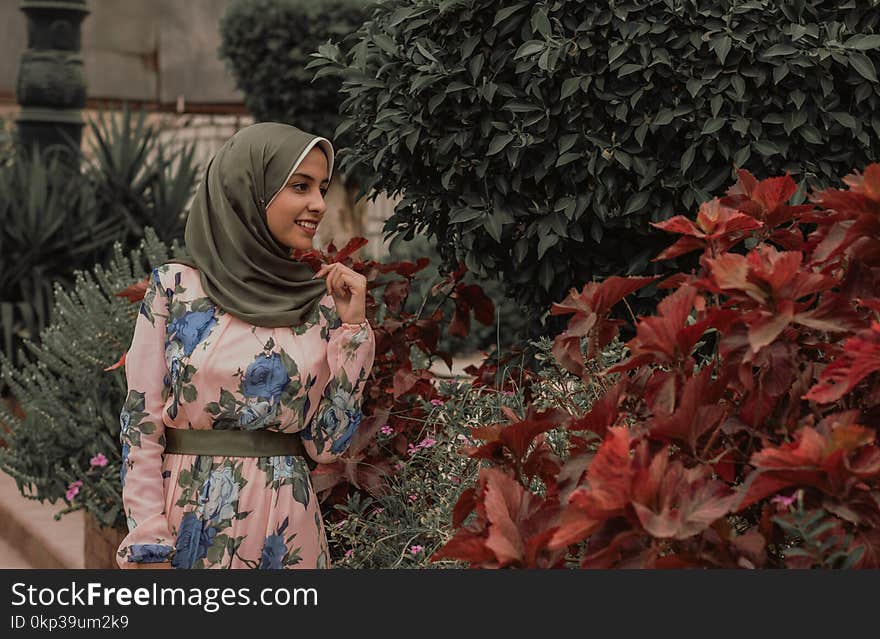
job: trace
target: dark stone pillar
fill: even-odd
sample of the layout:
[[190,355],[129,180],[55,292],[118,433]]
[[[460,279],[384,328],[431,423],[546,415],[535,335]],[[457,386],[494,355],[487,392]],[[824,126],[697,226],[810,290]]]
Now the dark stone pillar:
[[81,139],[83,123],[81,112],[86,103],[86,86],[81,49],[81,23],[88,13],[85,0],[24,0],[20,7],[28,19],[28,47],[22,56],[17,83],[17,101],[22,107],[17,119],[19,139],[28,150],[35,144],[43,150],[52,145],[74,145],[78,150]]

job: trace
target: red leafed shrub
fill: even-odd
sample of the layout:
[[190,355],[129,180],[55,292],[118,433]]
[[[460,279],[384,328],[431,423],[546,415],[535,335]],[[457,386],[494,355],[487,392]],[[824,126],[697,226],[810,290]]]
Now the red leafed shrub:
[[[880,163],[845,177],[846,190],[830,189],[812,194],[807,204],[790,205],[797,186],[789,175],[759,181],[744,170],[726,196],[701,205],[695,222],[680,215],[655,226],[680,236],[657,260],[700,250],[699,271],[672,275],[658,286],[672,290],[652,316],[639,318],[624,361],[598,371],[594,358],[616,335],[619,321],[610,319],[612,307],[651,279],[613,277],[572,292],[550,312],[572,314],[566,331],[556,337],[552,352],[560,365],[589,385],[603,377],[606,390],[583,415],[529,409],[523,418],[508,410],[508,422],[474,429],[473,436],[484,444],[463,451],[494,466],[482,469],[477,485],[463,492],[454,511],[455,535],[431,559],[460,559],[475,567],[560,567],[574,563],[586,568],[635,567],[667,568],[690,567],[880,567],[880,448],[877,441],[880,404]],[[559,428],[568,435],[561,457],[547,448],[546,432]]]

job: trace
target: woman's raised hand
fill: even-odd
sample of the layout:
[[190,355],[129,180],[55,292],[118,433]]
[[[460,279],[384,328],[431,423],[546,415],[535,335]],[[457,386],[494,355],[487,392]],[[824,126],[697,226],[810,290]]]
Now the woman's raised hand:
[[342,322],[352,324],[359,324],[365,321],[365,313],[367,282],[366,278],[362,275],[340,263],[323,264],[313,277],[325,277],[328,293],[333,296],[338,314]]

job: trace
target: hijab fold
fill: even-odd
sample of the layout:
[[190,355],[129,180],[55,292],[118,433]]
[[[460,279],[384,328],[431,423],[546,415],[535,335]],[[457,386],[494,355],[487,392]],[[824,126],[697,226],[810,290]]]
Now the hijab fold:
[[276,241],[268,228],[266,209],[310,150],[317,145],[328,158],[328,178],[332,176],[334,152],[329,140],[282,123],[264,122],[241,129],[225,143],[210,161],[190,208],[185,230],[185,254],[168,260],[173,263],[185,264],[198,270],[205,293],[221,308],[248,323],[263,327],[296,327],[309,317],[327,290],[323,279],[313,279],[314,272],[306,263],[290,258],[291,249]]

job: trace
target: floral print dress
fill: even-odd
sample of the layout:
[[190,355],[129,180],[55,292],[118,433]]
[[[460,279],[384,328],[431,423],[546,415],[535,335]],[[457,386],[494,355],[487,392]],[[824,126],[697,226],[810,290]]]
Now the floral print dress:
[[271,430],[300,434],[308,455],[319,464],[334,461],[346,450],[362,419],[360,407],[364,384],[374,361],[375,337],[369,323],[349,324],[341,322],[331,295],[327,294],[302,326],[271,328],[253,326],[214,305],[204,292],[197,269],[170,262],[153,270],[140,308],[125,367],[128,391],[120,416],[123,463],[121,473],[123,501],[129,532],[118,548],[117,562],[121,568],[131,568],[133,563],[171,561],[173,568],[329,568],[326,535],[306,460],[293,456],[249,457],[165,454],[165,428]]

